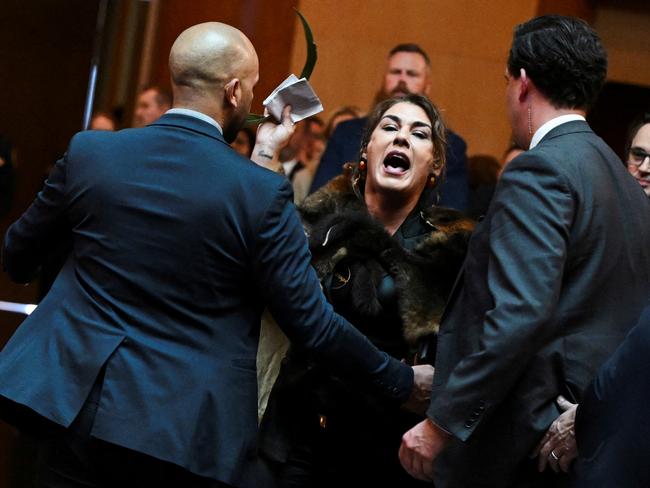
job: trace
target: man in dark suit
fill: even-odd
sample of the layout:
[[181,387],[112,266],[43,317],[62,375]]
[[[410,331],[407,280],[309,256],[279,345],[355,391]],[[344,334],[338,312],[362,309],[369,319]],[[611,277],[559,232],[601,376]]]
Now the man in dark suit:
[[579,454],[575,471],[575,486],[581,488],[621,487],[630,488],[647,488],[650,484],[650,465],[647,460],[650,449],[650,424],[647,413],[650,400],[650,306],[643,311],[639,321],[613,355],[600,369],[594,381],[589,387],[577,409],[575,429]]
[[[390,51],[382,87],[376,97],[375,103],[391,97],[397,97],[412,93],[425,95],[429,92],[431,64],[427,53],[418,44],[399,44]],[[342,173],[343,163],[358,160],[363,130],[367,121],[367,116],[342,122],[338,125],[330,138],[315,174],[310,191],[314,192],[334,177]],[[466,161],[466,142],[452,131],[447,131],[446,177],[440,188],[440,205],[465,211],[468,203],[468,187]]]
[[644,194],[611,149],[591,131],[584,118],[586,108],[594,101],[606,77],[606,54],[596,33],[582,20],[560,16],[543,16],[516,27],[506,71],[506,92],[508,112],[516,142],[529,149],[505,167],[487,216],[475,229],[463,270],[443,317],[438,342],[436,368],[428,418],[405,434],[399,453],[403,466],[416,477],[435,480],[436,487],[533,487],[566,486],[566,475],[537,471],[537,461],[528,458],[559,411],[554,402],[559,394],[576,403],[598,368],[623,339],[647,301],[650,277],[650,207]]
[[[255,362],[261,311],[267,305],[290,339],[402,403],[408,398],[415,378],[411,369],[380,352],[330,308],[321,293],[286,179],[258,166],[229,147],[249,111],[258,74],[258,59],[251,42],[239,31],[222,23],[204,23],[185,30],[176,41],[169,56],[175,107],[148,127],[115,132],[91,131],[76,134],[33,204],[5,235],[4,266],[15,281],[30,282],[52,243],[71,235],[73,250],[51,289],[34,313],[21,325],[0,354],[0,397],[4,416],[24,427],[49,428],[40,467],[40,486],[255,486],[257,408]],[[255,156],[273,160],[293,129],[286,109],[281,126],[265,125],[260,130]]]
[[615,352],[599,370],[594,380],[587,388],[579,405],[564,402],[566,411],[554,421],[549,430],[540,443],[540,469],[544,469],[547,463],[556,471],[561,469],[567,471],[577,456],[577,461],[573,469],[573,488],[608,488],[612,487],[643,488],[650,486],[650,466],[647,461],[650,450],[650,423],[647,418],[647,407],[650,401],[650,308],[646,306],[638,322]]

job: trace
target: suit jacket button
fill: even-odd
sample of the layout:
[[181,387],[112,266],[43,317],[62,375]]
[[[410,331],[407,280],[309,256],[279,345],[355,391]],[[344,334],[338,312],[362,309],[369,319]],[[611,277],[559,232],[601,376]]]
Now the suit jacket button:
[[473,424],[474,423],[469,420],[467,422],[466,420],[465,427],[467,428],[471,428]]

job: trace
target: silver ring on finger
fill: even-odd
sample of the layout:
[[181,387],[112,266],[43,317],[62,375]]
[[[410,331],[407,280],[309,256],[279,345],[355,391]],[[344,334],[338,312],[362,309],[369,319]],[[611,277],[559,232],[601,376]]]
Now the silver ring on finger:
[[559,461],[559,458],[555,453],[554,451],[551,451],[549,457],[550,457],[557,461],[558,459]]

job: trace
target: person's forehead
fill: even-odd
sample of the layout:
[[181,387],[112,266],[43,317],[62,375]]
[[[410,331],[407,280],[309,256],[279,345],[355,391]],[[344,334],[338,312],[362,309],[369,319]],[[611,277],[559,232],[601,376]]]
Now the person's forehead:
[[389,68],[398,66],[409,69],[422,69],[426,66],[426,62],[424,58],[421,54],[414,52],[401,52],[401,51],[394,54],[389,58],[388,63]]
[[631,145],[642,145],[645,147],[650,147],[650,122],[641,126],[634,137]]
[[138,100],[148,102],[153,100],[154,99],[156,95],[156,91],[153,89],[148,89],[141,93]]
[[395,116],[404,122],[423,122],[429,124],[430,122],[428,116],[423,108],[414,104],[406,102],[401,102],[393,105],[383,113],[382,118],[389,116]]

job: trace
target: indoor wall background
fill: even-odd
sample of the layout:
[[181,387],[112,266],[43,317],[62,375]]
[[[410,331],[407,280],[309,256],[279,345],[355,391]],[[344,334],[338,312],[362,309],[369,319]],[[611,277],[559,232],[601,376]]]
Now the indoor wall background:
[[[354,104],[368,111],[381,82],[387,56],[392,47],[403,42],[419,43],[429,55],[432,65],[432,83],[429,95],[441,110],[447,124],[467,141],[470,152],[501,155],[508,143],[510,133],[503,101],[505,87],[503,73],[513,26],[533,16],[537,8],[536,0],[502,0],[496,9],[494,3],[471,0],[415,0],[407,2],[396,0],[380,0],[364,2],[351,2],[344,0],[301,0],[300,8],[311,22],[319,49],[319,61],[312,78],[314,87],[323,101],[326,116],[341,105]],[[304,62],[305,50],[301,32],[296,29],[291,68],[297,73]]]
[[[451,2],[443,0],[370,0],[362,2],[352,2],[345,0],[300,0],[299,7],[311,23],[319,51],[319,61],[311,80],[324,105],[326,117],[340,106],[352,104],[368,111],[381,81],[388,51],[395,45],[404,42],[416,42],[426,50],[432,61],[432,85],[429,95],[442,111],[448,125],[468,142],[468,154],[488,154],[500,159],[509,143],[510,133],[504,102],[505,81],[503,75],[514,26],[538,14],[557,13],[580,16],[591,22],[601,35],[609,53],[610,62],[609,79],[650,86],[650,4],[644,0],[626,0],[597,2],[585,0],[501,0],[497,2],[485,2],[478,0],[458,0]],[[302,31],[296,27],[291,58],[291,70],[298,74],[304,62],[305,49]]]

